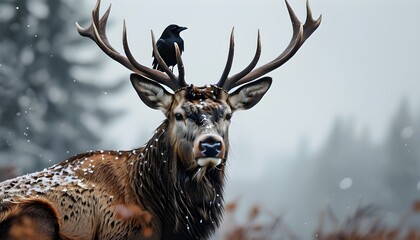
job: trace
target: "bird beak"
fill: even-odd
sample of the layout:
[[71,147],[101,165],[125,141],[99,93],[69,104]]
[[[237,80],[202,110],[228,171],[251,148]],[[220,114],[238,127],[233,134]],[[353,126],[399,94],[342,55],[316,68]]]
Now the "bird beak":
[[179,33],[182,31],[186,30],[188,28],[186,27],[179,27],[177,30],[178,34]]

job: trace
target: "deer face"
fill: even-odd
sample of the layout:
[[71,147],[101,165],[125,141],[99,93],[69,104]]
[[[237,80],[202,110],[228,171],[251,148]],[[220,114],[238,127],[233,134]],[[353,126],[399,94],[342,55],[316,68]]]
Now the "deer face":
[[228,130],[232,115],[235,111],[240,110],[249,109],[259,102],[271,85],[271,78],[267,77],[243,86],[230,94],[218,86],[212,85],[203,87],[189,86],[183,88],[172,94],[160,85],[141,76],[136,74],[131,74],[131,81],[139,96],[146,105],[152,108],[161,110],[166,116],[169,123],[168,128],[172,150],[176,156],[186,168],[207,167],[216,167],[225,162],[228,150]]

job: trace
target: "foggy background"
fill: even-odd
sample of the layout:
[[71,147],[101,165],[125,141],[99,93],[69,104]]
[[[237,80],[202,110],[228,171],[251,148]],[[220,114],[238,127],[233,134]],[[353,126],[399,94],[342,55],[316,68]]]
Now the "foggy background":
[[[310,4],[315,18],[323,14],[322,24],[289,62],[268,75],[274,79],[271,89],[257,106],[247,111],[235,113],[230,130],[231,151],[228,161],[226,200],[240,203],[239,220],[251,204],[258,203],[270,214],[281,215],[285,223],[303,237],[313,233],[319,221],[320,212],[328,208],[342,220],[358,207],[373,203],[381,207],[390,223],[398,221],[399,217],[410,209],[412,202],[420,197],[420,54],[419,1],[411,0],[390,1],[362,0],[343,1],[311,0]],[[96,1],[0,0],[0,169],[0,179],[41,169],[77,153],[93,149],[129,149],[143,145],[163,119],[161,112],[147,108],[138,98],[129,81],[129,71],[109,58],[89,39],[80,38],[75,28],[76,20],[83,27],[90,25],[90,13]],[[280,0],[261,1],[241,0],[185,1],[103,0],[101,14],[112,3],[107,33],[112,45],[122,53],[122,21],[126,18],[129,44],[137,60],[147,66],[152,66],[150,30],[158,37],[166,26],[173,23],[189,28],[181,34],[185,42],[184,62],[187,82],[200,85],[218,82],[226,61],[231,28],[235,27],[235,56],[232,74],[242,70],[252,59],[256,46],[257,30],[260,29],[262,37],[262,53],[260,65],[270,61],[280,54],[290,41],[292,30],[285,3]],[[301,21],[305,20],[305,0],[289,0]]]

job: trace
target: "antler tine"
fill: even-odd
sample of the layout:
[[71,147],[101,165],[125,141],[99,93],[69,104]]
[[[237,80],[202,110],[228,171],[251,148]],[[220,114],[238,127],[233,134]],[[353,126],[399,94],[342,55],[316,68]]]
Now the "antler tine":
[[185,73],[183,61],[181,57],[181,52],[179,47],[177,43],[175,42],[174,44],[176,55],[178,71],[179,72],[178,79],[179,87],[183,87],[187,86],[187,84],[185,80]]
[[233,84],[238,80],[244,77],[245,76],[254,69],[260,58],[261,54],[261,37],[260,32],[258,29],[257,46],[256,51],[253,59],[251,62],[245,69],[238,73],[230,77],[229,76],[227,80],[223,87],[225,89],[231,89]]
[[106,27],[111,8],[111,3],[108,8],[99,21],[100,0],[97,3],[97,5],[92,12],[92,15],[94,23],[94,27],[96,27],[99,34],[100,38],[107,47],[112,50],[115,51],[115,50],[110,44],[106,34]]
[[224,87],[225,90],[228,91],[233,88],[248,82],[252,81],[261,76],[279,67],[289,60],[298,50],[303,44],[310,36],[319,26],[322,18],[322,15],[316,20],[312,19],[312,14],[310,9],[308,0],[306,4],[307,12],[306,20],[304,25],[300,22],[287,0],[285,1],[289,14],[292,23],[293,31],[292,39],[286,49],[276,58],[270,62],[255,69],[251,71],[242,77],[234,76],[228,80],[229,82],[228,86]]
[[309,4],[309,0],[307,0],[306,3],[307,17],[304,26],[304,40],[305,42],[307,38],[309,38],[312,33],[317,29],[320,24],[322,19],[322,15],[317,19],[315,20],[313,17],[311,9]]
[[[93,28],[99,21],[97,12],[97,8],[98,10],[100,6],[100,0],[97,0],[97,1],[93,10],[92,11],[92,18],[93,20],[91,24],[88,28],[82,28],[76,21],[76,26],[78,33],[82,36],[90,38],[95,41],[94,32]],[[109,11],[111,7],[111,4],[108,9]]]
[[230,37],[230,42],[228,56],[226,64],[223,72],[221,77],[219,81],[216,85],[220,87],[222,87],[224,86],[227,79],[232,66],[234,54],[234,28],[233,26]]

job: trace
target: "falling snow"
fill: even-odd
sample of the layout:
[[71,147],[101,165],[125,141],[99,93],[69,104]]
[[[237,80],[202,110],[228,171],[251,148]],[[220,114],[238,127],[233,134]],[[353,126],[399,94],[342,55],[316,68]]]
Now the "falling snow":
[[350,178],[349,177],[342,179],[342,180],[339,184],[340,189],[345,190],[351,187],[353,183],[353,180]]

